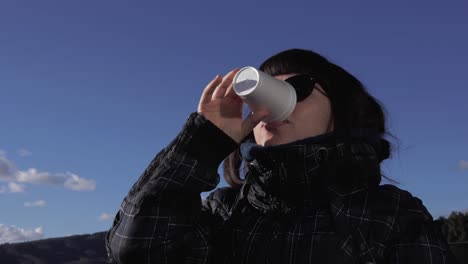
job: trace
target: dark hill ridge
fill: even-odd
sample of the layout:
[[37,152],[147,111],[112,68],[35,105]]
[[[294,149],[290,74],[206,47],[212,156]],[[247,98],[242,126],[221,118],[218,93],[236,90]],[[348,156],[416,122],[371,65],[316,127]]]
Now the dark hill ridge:
[[[107,256],[105,248],[105,236],[106,232],[101,232],[97,233],[84,235],[78,235],[66,237],[53,238],[28,242],[0,245],[0,264],[102,264],[107,263]],[[455,242],[450,245],[452,251],[458,259],[460,264],[468,264],[468,242]]]
[[6,264],[63,264],[101,264],[106,263],[107,257],[104,240],[106,232],[100,232],[93,234],[54,238],[21,243],[7,244],[0,245],[0,264]]

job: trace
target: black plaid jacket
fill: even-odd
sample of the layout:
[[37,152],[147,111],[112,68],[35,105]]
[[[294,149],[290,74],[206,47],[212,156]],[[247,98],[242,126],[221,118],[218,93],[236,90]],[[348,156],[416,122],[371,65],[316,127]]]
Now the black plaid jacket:
[[[278,148],[264,148],[246,147],[248,166],[245,184],[240,190],[229,188],[218,188],[205,199],[200,199],[200,193],[214,189],[219,182],[218,167],[222,160],[238,146],[225,134],[199,114],[194,113],[189,118],[183,130],[170,145],[158,154],[131,189],[125,198],[106,237],[107,249],[111,263],[280,263],[455,263],[440,231],[421,201],[410,194],[391,185],[372,184],[371,177],[380,175],[380,168],[374,147],[364,142],[353,143],[348,153],[344,145],[326,136],[314,142],[301,141]],[[349,176],[346,185],[338,184],[338,178],[350,173],[350,167],[355,175]],[[347,154],[353,158],[346,159]]]

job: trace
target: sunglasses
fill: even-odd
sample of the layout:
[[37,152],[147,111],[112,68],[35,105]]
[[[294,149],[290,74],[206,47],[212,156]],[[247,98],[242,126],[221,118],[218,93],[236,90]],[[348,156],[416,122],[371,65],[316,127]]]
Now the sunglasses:
[[[313,91],[317,83],[316,79],[307,75],[300,74],[302,75],[296,75],[291,77],[284,80],[285,81],[292,85],[296,92],[297,98],[297,102],[301,102],[302,101],[310,95]],[[329,96],[319,89],[317,89],[318,91],[327,97]]]

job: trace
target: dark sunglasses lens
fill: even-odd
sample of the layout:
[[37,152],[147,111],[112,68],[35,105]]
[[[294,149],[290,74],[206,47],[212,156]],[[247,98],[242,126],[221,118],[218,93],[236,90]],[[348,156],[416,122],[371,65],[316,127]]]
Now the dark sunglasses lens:
[[310,77],[305,75],[297,75],[292,77],[285,80],[287,82],[291,84],[294,88],[296,92],[297,98],[297,102],[303,101],[306,98],[311,94],[313,90],[315,85],[315,81]]

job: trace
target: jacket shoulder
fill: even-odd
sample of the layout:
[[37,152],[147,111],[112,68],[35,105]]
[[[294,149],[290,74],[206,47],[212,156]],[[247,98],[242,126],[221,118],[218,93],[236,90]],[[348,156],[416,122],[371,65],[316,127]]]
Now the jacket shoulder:
[[401,217],[406,217],[410,216],[414,218],[418,218],[420,221],[429,222],[433,220],[432,216],[424,205],[421,199],[411,194],[409,191],[401,189],[393,185],[387,184],[379,187],[376,198],[385,201],[390,201],[397,206],[394,208],[399,211],[396,213]]
[[410,231],[419,225],[424,224],[432,223],[432,217],[420,199],[414,196],[410,192],[388,184],[379,186],[375,188],[363,190],[350,195],[347,199],[348,206],[347,211],[348,220],[354,227],[358,226],[367,225],[377,230],[381,234],[383,239],[393,233]]
[[424,234],[428,233],[438,232],[437,228],[434,224],[433,218],[423,203],[421,199],[413,195],[408,191],[399,188],[393,185],[381,185],[375,195],[376,203],[372,210],[375,215],[385,216],[386,222],[390,228],[391,233],[404,240],[417,240]]

